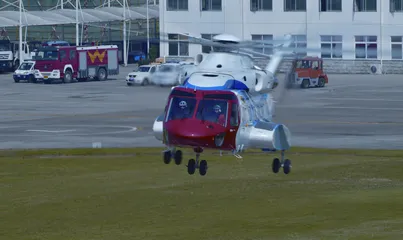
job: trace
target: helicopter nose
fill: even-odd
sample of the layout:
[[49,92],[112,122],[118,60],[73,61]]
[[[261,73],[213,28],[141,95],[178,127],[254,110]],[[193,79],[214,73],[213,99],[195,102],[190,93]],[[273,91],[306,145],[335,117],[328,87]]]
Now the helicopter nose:
[[203,122],[198,120],[188,119],[190,120],[171,122],[166,128],[168,135],[168,140],[169,144],[178,145],[183,145],[199,147],[213,147],[217,146],[217,136],[223,136],[225,131],[224,127],[213,124],[207,122]]

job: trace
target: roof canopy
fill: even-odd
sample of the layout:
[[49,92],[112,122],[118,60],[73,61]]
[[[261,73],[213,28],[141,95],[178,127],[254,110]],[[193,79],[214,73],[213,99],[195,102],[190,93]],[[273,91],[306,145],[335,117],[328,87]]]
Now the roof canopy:
[[[57,10],[41,11],[30,11],[22,12],[22,25],[25,26],[58,25],[65,24],[76,24],[76,9],[55,9]],[[114,21],[123,21],[124,8],[118,7],[102,7],[94,9],[79,9],[78,20],[80,24]],[[0,11],[0,27],[10,27],[19,26],[19,11]],[[125,12],[127,20],[133,20],[146,19],[146,6],[140,7],[132,7],[126,8]],[[159,18],[159,6],[149,5],[149,18]]]

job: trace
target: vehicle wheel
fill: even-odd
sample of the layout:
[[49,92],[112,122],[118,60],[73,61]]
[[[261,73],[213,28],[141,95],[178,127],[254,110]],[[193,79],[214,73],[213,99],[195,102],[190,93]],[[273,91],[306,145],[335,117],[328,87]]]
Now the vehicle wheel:
[[149,85],[149,82],[147,78],[145,78],[142,83],[142,87],[143,86]]
[[107,74],[105,69],[104,68],[100,68],[98,71],[97,76],[97,80],[100,81],[105,81],[107,78]]
[[14,79],[15,84],[16,83],[19,83],[19,80],[18,79]]
[[201,176],[202,176],[206,175],[208,166],[207,163],[207,161],[206,160],[202,160],[200,163],[199,172]]
[[278,158],[274,158],[272,164],[272,170],[274,173],[278,173],[281,166],[280,161]]
[[283,170],[285,174],[289,174],[291,170],[291,161],[288,159],[286,159],[283,166]]
[[35,77],[32,75],[30,75],[28,81],[30,83],[36,83],[37,82]]
[[164,162],[165,164],[169,164],[171,161],[171,152],[169,151],[165,151],[163,157]]
[[176,152],[175,150],[174,157],[175,163],[176,165],[180,165],[182,162],[182,152],[181,150],[177,150]]
[[132,83],[127,82],[127,86],[132,86]]
[[72,73],[70,70],[66,70],[66,72],[64,74],[63,83],[71,83],[73,78]]
[[320,79],[319,77],[318,86],[319,87],[324,87],[325,85],[325,79],[321,77]]
[[20,65],[20,63],[18,59],[15,63],[13,70],[14,71],[16,71]]
[[301,84],[301,88],[308,88],[309,86],[309,81],[310,80],[307,79],[303,80]]
[[196,167],[196,161],[194,159],[190,159],[188,162],[187,169],[189,174],[191,175],[195,173]]

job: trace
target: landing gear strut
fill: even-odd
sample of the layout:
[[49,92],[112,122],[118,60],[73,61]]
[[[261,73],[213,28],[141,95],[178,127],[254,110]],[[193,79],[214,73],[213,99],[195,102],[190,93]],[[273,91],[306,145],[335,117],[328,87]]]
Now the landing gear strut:
[[163,152],[163,160],[165,164],[169,164],[170,163],[172,158],[174,159],[176,165],[180,165],[182,162],[182,151],[180,150],[176,150],[173,148],[174,149],[167,150]]
[[277,158],[274,158],[273,161],[272,166],[272,170],[274,173],[278,173],[281,167],[282,167],[285,174],[289,174],[291,170],[292,166],[291,165],[291,160],[285,158],[284,150],[282,150],[281,153],[281,160]]
[[195,173],[196,169],[199,169],[199,174],[202,176],[206,175],[208,167],[207,162],[206,160],[199,160],[200,156],[200,155],[203,151],[203,149],[199,148],[195,148],[194,150],[196,153],[196,160],[194,159],[190,159],[188,162],[187,169],[189,174],[192,175]]

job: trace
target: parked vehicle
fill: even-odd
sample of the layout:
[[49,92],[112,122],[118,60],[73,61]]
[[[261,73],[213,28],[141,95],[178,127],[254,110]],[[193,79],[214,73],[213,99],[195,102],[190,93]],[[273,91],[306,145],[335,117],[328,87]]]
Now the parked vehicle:
[[327,74],[323,70],[323,59],[316,57],[306,57],[302,58],[293,60],[291,71],[288,76],[290,86],[297,85],[302,88],[317,87],[324,87],[328,82],[328,78]]
[[36,82],[34,75],[35,70],[34,69],[35,61],[24,61],[17,69],[14,73],[13,76],[14,81],[17,83],[21,81]]
[[35,67],[35,78],[38,80],[43,80],[45,84],[49,84],[55,81],[61,81],[65,83],[69,83],[75,80],[80,81],[87,81],[90,77],[100,81],[106,80],[111,75],[119,75],[118,53],[118,49],[116,45],[105,45],[103,46],[88,46],[84,47],[80,46],[66,46],[46,47],[38,49],[33,58],[36,62]]
[[[20,65],[19,52],[19,42],[15,41],[5,40],[0,40],[0,72],[12,72],[16,70]],[[23,56],[24,60],[30,60],[31,58],[30,51],[29,47],[26,42],[23,42],[22,45],[23,52]]]
[[137,70],[129,73],[126,78],[127,85],[130,86],[137,84],[142,85],[142,86],[147,85],[151,83],[151,78],[152,74],[156,71],[156,65],[141,65]]

